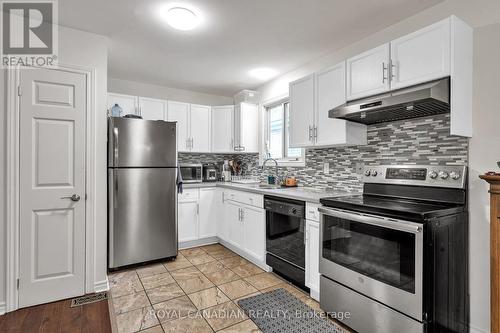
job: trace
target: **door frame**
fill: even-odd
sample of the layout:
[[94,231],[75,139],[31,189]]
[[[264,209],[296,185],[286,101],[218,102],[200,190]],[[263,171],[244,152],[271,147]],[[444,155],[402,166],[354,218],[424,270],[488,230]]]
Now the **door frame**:
[[[6,313],[19,309],[19,293],[17,287],[17,280],[19,276],[19,263],[20,257],[19,253],[20,237],[19,233],[20,217],[20,185],[19,181],[20,153],[19,149],[20,129],[20,106],[18,92],[18,88],[20,81],[20,75],[22,68],[7,70],[6,95],[7,108],[6,121],[6,150],[7,154],[6,177],[6,257]],[[95,256],[94,252],[96,221],[95,208],[96,204],[95,185],[96,167],[92,162],[96,156],[96,141],[95,130],[96,116],[96,68],[61,63],[49,69],[65,71],[85,75],[86,79],[87,97],[85,121],[85,227],[85,266],[84,287],[85,293],[92,293],[99,289],[107,289],[96,285],[94,273],[95,267]]]

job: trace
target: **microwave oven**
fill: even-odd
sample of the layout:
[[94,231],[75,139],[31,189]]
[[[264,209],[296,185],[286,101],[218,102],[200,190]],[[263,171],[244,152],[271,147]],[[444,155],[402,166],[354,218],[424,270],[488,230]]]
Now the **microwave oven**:
[[202,182],[203,180],[203,168],[201,164],[181,164],[180,166],[180,170],[182,178],[184,183],[195,183]]

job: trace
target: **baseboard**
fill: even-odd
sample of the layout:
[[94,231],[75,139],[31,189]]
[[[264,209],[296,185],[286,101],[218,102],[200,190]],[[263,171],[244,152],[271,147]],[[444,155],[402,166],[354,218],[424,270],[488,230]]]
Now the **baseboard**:
[[256,265],[267,272],[271,272],[271,268],[267,265],[265,261],[258,260],[258,259],[235,246],[234,246],[227,242],[219,238],[218,237],[218,242],[228,248],[232,251]]
[[218,238],[214,236],[215,237],[209,237],[201,239],[191,241],[181,242],[178,245],[179,249],[185,249],[189,248],[196,247],[213,244],[218,242]]
[[109,282],[107,276],[106,279],[101,281],[98,281],[94,283],[94,292],[98,293],[99,292],[108,291],[109,289]]
[[4,302],[0,302],[0,315],[4,315],[6,312],[6,303]]

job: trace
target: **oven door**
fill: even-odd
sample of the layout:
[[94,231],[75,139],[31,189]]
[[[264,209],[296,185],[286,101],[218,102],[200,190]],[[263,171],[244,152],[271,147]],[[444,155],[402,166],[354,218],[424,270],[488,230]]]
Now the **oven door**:
[[326,207],[320,207],[320,273],[333,280],[399,311],[419,321],[423,321],[423,297],[422,293],[423,283],[423,233],[422,224],[345,211]]

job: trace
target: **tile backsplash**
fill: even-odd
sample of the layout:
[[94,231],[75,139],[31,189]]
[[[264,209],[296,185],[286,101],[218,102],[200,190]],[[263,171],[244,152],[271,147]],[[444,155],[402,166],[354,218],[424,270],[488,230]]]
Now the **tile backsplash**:
[[[286,174],[295,176],[301,185],[329,188],[339,190],[358,191],[362,189],[361,177],[356,171],[356,165],[409,164],[460,165],[468,165],[468,138],[449,135],[450,119],[449,114],[434,116],[373,125],[368,126],[368,144],[361,146],[315,149],[306,149],[306,162],[304,167],[279,167],[280,175]],[[243,161],[245,174],[259,175],[264,179],[266,174],[274,172],[274,166],[269,166],[264,173],[258,166],[258,154],[233,155],[217,154],[202,154],[180,153],[179,158],[180,163],[198,162],[204,163],[211,162],[219,162],[225,159],[238,159]],[[329,171],[326,175],[323,171],[324,163],[329,163]]]

